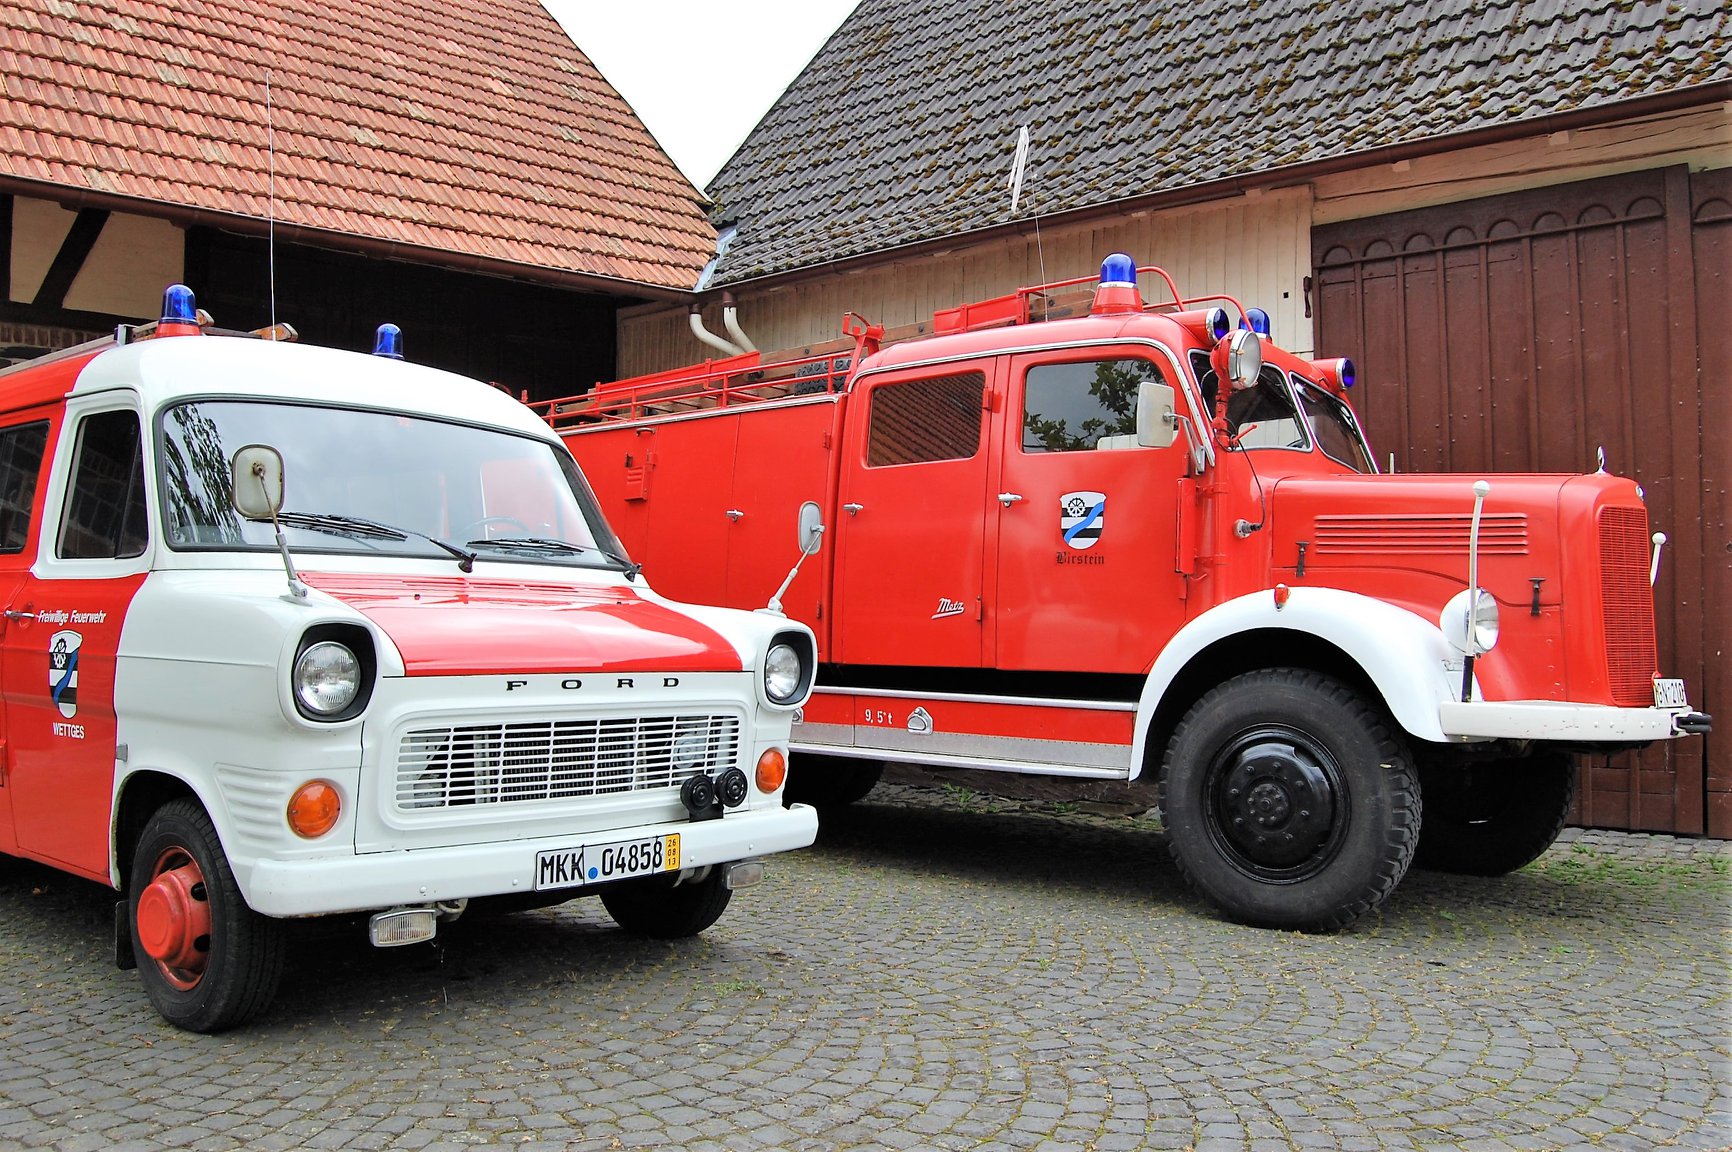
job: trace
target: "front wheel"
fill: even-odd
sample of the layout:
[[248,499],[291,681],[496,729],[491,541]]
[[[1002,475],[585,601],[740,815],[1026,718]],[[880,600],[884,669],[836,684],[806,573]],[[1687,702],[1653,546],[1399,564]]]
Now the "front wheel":
[[1412,860],[1419,832],[1422,797],[1402,742],[1379,710],[1345,683],[1300,669],[1270,669],[1243,674],[1211,690],[1185,714],[1167,747],[1161,790],[1162,817],[1173,859],[1188,883],[1232,918],[1256,926],[1316,931],[1339,929],[1379,905],[1403,877]]
[[1519,869],[1545,853],[1563,829],[1576,792],[1577,774],[1571,758],[1565,753],[1544,753],[1530,757],[1495,760],[1469,764],[1451,764],[1447,759],[1422,759],[1419,777],[1426,807],[1415,864],[1421,868],[1468,875],[1499,876]]
[[128,886],[128,914],[133,946],[147,995],[163,1019],[190,1032],[213,1033],[244,1023],[264,1009],[274,997],[285,964],[281,924],[250,909],[240,892],[207,812],[195,801],[181,798],[164,805],[151,815],[134,850]]
[[607,884],[600,890],[600,898],[606,910],[619,927],[633,934],[658,939],[675,939],[696,935],[716,923],[729,904],[733,892],[727,886],[723,868],[715,865],[704,879],[677,884],[667,876],[653,876]]

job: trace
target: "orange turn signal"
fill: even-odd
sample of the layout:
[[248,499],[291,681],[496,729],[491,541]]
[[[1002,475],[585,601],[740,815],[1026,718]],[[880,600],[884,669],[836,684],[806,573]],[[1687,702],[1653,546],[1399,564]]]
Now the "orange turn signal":
[[296,834],[309,839],[316,838],[329,832],[337,824],[341,810],[340,796],[336,788],[325,781],[312,781],[301,786],[292,797],[287,807],[288,824]]
[[778,748],[770,748],[763,752],[758,759],[755,775],[756,785],[762,793],[774,793],[784,785],[787,772],[787,763],[785,754]]

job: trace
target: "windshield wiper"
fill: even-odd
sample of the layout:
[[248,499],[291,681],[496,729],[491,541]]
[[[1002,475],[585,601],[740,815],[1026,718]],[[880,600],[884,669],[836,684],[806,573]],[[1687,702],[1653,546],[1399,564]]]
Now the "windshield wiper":
[[497,547],[503,550],[513,550],[525,552],[551,552],[567,555],[590,553],[598,555],[620,567],[628,580],[635,580],[642,566],[602,549],[574,544],[568,541],[545,537],[496,537],[466,541],[467,546],[473,548]]
[[277,520],[292,527],[364,539],[381,539],[404,541],[412,537],[427,541],[457,558],[460,570],[467,573],[472,571],[476,556],[474,552],[420,532],[399,528],[364,518],[333,514],[322,514],[285,511],[277,513]]

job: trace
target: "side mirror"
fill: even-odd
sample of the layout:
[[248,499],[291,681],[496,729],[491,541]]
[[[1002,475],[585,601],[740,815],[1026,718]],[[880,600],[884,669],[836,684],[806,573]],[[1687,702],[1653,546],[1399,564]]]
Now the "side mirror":
[[808,501],[800,506],[798,514],[798,546],[804,557],[816,554],[820,548],[825,527],[820,506],[816,502]]
[[1140,381],[1136,415],[1136,443],[1141,447],[1165,448],[1171,445],[1176,438],[1181,418],[1175,410],[1175,393],[1171,386],[1159,381]]
[[248,445],[236,450],[231,461],[231,500],[237,511],[248,520],[259,521],[272,520],[282,507],[284,494],[284,464],[279,451],[267,445]]
[[1211,366],[1215,369],[1218,379],[1235,391],[1247,389],[1256,384],[1262,365],[1261,340],[1257,333],[1246,329],[1235,329],[1220,340],[1211,355]]

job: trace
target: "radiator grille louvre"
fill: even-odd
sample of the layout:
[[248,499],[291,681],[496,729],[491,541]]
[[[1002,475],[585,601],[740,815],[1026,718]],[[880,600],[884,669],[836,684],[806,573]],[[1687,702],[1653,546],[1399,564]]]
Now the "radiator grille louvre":
[[420,727],[405,734],[396,757],[395,805],[405,811],[485,804],[517,804],[676,788],[698,770],[715,774],[738,760],[741,720],[723,713],[549,720]]
[[[1442,514],[1376,515],[1317,515],[1314,545],[1318,552],[1449,553],[1465,557],[1471,533],[1472,514]],[[1485,513],[1481,520],[1479,542],[1481,555],[1525,555],[1528,551],[1528,527],[1525,513]]]
[[1601,509],[1599,521],[1602,593],[1609,684],[1615,703],[1637,707],[1654,703],[1652,680],[1657,664],[1652,588],[1649,579],[1650,560],[1647,515],[1642,508],[1608,507]]

